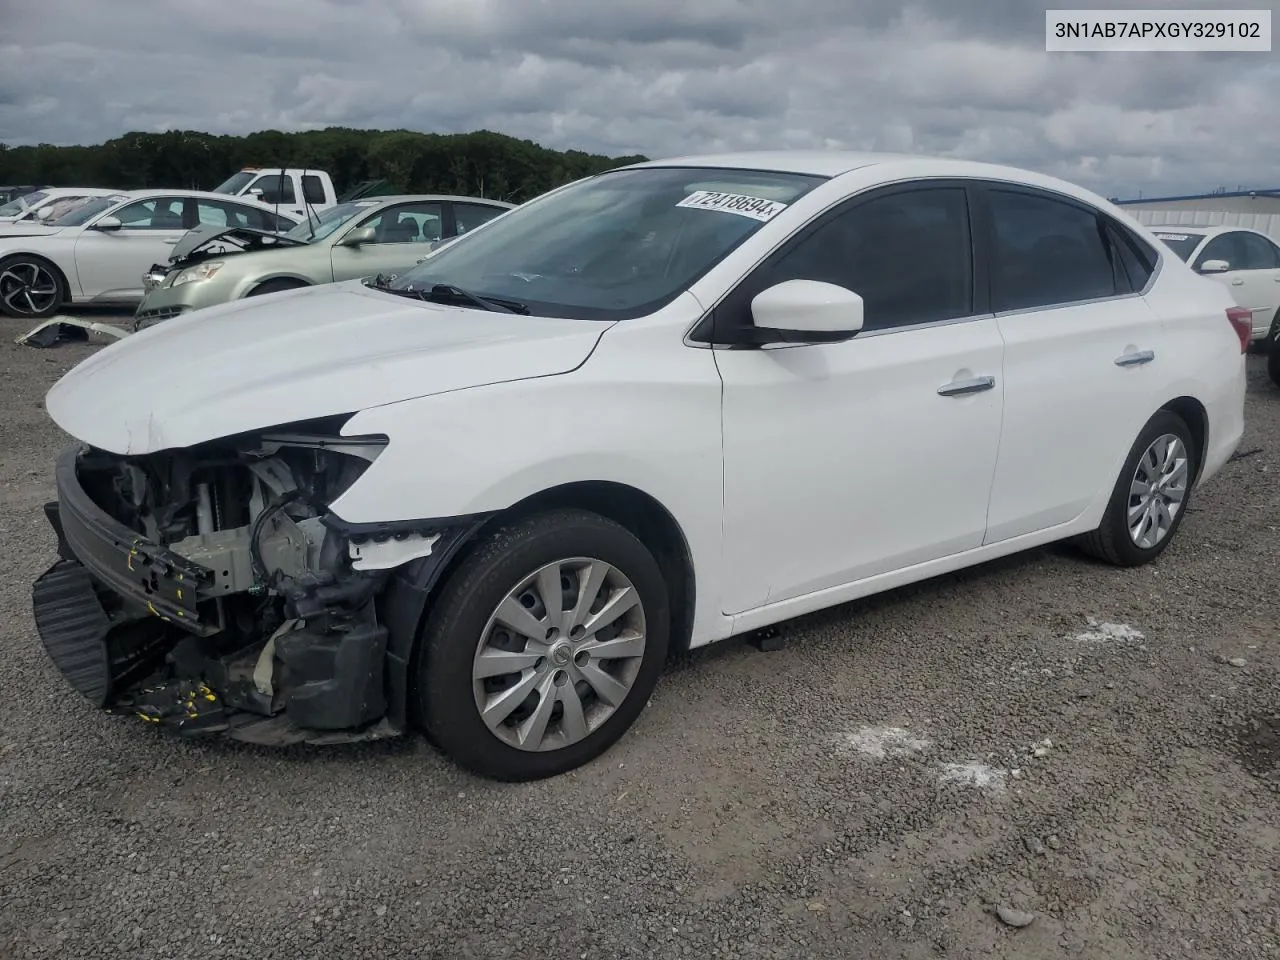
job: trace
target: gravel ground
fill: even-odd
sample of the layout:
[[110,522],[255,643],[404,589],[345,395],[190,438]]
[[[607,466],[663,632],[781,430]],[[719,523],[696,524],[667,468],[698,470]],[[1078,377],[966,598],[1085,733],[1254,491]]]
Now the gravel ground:
[[39,350],[14,346],[9,322],[0,345],[0,545],[15,567],[0,588],[0,958],[481,958],[518,957],[967,958],[1280,958],[1280,638],[1276,627],[1280,452],[1280,396],[1252,358],[1247,433],[1239,456],[1201,493],[1176,543],[1154,567],[1118,572],[1054,547],[808,618],[792,625],[785,648],[768,654],[733,640],[670,668],[638,726],[601,761],[559,780],[515,787],[466,777],[417,738],[391,744],[282,750],[180,742],[129,719],[95,713],[52,670],[30,622],[29,583],[51,560],[54,544],[41,513],[61,437],[42,411],[43,391],[95,346]]

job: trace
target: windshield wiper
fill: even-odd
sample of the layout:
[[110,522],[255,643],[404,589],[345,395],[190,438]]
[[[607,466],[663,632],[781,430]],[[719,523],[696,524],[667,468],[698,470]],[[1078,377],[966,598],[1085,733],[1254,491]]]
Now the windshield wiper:
[[528,315],[530,311],[527,305],[519,301],[476,294],[452,284],[437,283],[424,290],[416,289],[412,286],[401,288],[382,287],[386,292],[415,297],[424,301],[466,305],[489,311]]

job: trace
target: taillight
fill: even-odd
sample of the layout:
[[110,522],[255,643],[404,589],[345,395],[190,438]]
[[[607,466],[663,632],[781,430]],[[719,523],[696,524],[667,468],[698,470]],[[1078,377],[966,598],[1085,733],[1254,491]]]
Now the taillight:
[[1234,307],[1226,309],[1226,317],[1234,329],[1240,341],[1242,355],[1247,352],[1252,340],[1252,311],[1243,307]]

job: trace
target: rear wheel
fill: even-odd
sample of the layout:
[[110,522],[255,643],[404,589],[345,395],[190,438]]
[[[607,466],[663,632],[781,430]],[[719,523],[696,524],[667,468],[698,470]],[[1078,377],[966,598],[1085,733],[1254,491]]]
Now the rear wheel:
[[1170,411],[1162,410],[1155,415],[1141,431],[1120,474],[1099,527],[1076,541],[1085,552],[1115,565],[1136,566],[1152,561],[1167,548],[1182,521],[1190,501],[1192,481],[1198,454],[1192,435],[1184,420]]
[[1275,385],[1280,386],[1280,348],[1273,339],[1267,360],[1267,370],[1271,380]]
[[447,581],[425,624],[416,672],[418,718],[431,740],[462,765],[479,774],[501,780],[532,780],[567,772],[600,755],[625,733],[645,706],[655,686],[667,654],[670,618],[666,585],[656,561],[642,542],[621,526],[596,514],[560,509],[523,519],[501,528],[478,544]]
[[46,261],[38,257],[20,254],[0,259],[0,311],[7,316],[26,319],[43,319],[53,315],[66,300],[66,286],[59,271]]
[[266,281],[251,289],[245,296],[257,296],[294,289],[298,289],[309,285],[301,281],[292,279],[280,278]]

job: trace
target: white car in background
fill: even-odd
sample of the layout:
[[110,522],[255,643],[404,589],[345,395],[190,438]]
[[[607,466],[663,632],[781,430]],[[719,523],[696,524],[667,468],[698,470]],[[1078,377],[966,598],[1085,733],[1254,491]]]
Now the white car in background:
[[138,305],[144,294],[143,275],[154,263],[167,261],[170,249],[192,228],[200,224],[236,225],[274,231],[289,229],[299,218],[254,201],[201,191],[154,189],[109,194],[86,201],[52,222],[18,224],[0,230],[0,313],[16,318],[39,319],[51,316],[66,304]]
[[1280,333],[1280,247],[1266,234],[1242,227],[1218,226],[1151,225],[1147,228],[1197,272],[1227,286],[1237,304],[1250,310],[1253,338],[1269,348]]
[[[417,724],[457,761],[485,775],[514,781],[563,773],[604,752],[642,713],[670,651],[703,645],[837,604],[1063,539],[1121,567],[1152,562],[1173,542],[1194,492],[1226,463],[1242,437],[1248,321],[1223,288],[1204,282],[1118,207],[1067,182],[1012,168],[946,159],[782,151],[647,162],[576,181],[503,214],[401,273],[234,300],[135,333],[79,363],[47,393],[49,415],[72,438],[55,467],[58,502],[46,506],[60,555],[33,589],[34,618],[53,663],[90,700],[190,735],[220,733],[261,743],[352,740],[401,734]],[[707,704],[682,704],[689,727],[718,722]]]
[[65,215],[76,207],[90,199],[119,194],[118,190],[99,188],[45,188],[14,199],[0,207],[0,227],[16,224],[51,222]]

